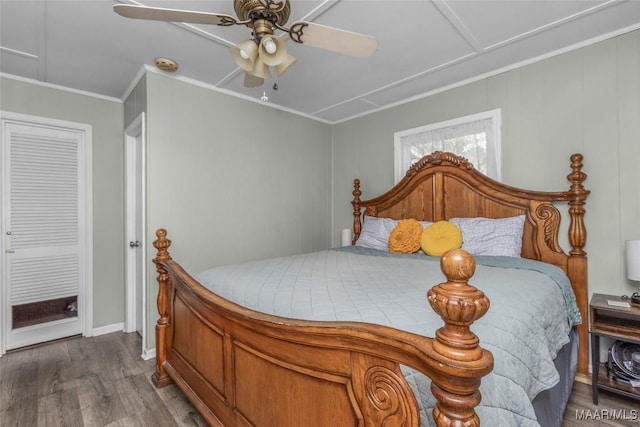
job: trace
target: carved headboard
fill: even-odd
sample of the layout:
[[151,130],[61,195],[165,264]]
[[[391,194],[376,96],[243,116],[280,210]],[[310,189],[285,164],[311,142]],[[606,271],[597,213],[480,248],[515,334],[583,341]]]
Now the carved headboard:
[[[526,214],[521,257],[542,261],[556,265],[565,271],[571,280],[584,320],[586,325],[587,287],[587,273],[586,254],[583,249],[586,242],[585,214],[584,205],[589,192],[582,186],[587,176],[582,171],[583,155],[575,154],[570,157],[571,172],[567,177],[571,185],[567,191],[555,192],[544,192],[515,188],[496,181],[477,171],[467,159],[449,152],[435,152],[420,159],[408,170],[404,178],[388,192],[369,200],[361,200],[360,180],[355,179],[353,192],[354,234],[353,244],[357,241],[361,231],[363,215],[399,219],[413,218],[424,221],[446,220],[455,217],[473,217],[502,218]],[[559,245],[558,236],[562,214],[553,204],[559,202],[568,202],[570,251],[566,252]],[[587,342],[586,327],[581,332],[581,339]],[[588,361],[581,360],[586,368]]]

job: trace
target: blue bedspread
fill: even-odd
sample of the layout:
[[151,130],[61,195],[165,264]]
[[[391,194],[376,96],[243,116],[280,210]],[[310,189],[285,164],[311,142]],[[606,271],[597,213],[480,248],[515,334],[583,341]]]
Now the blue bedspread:
[[[398,255],[356,246],[214,268],[195,276],[198,281],[220,296],[252,309],[280,316],[302,319],[328,321],[360,321],[385,325],[428,336],[434,336],[435,330],[442,326],[442,319],[430,308],[426,298],[427,289],[446,280],[440,269],[439,259],[421,255]],[[487,314],[472,326],[482,345],[494,354],[494,369],[481,383],[482,401],[477,410],[483,426],[538,426],[531,401],[541,391],[552,387],[560,380],[552,360],[567,341],[570,329],[581,320],[570,283],[562,271],[554,266],[525,259],[502,257],[476,257],[476,271],[470,282],[489,297],[492,305]],[[403,366],[403,372],[419,400],[422,426],[434,425],[430,412],[436,401],[430,393],[430,380],[421,373]]]

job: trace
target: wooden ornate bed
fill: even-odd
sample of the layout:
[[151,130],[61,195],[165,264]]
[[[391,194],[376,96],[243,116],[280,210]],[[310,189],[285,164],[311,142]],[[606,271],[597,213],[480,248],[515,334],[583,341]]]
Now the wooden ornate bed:
[[[168,252],[171,243],[165,230],[159,228],[155,242],[159,289],[157,304],[160,316],[156,328],[156,371],[152,379],[157,388],[175,382],[211,425],[226,426],[419,426],[420,417],[415,396],[401,372],[401,366],[408,366],[425,374],[432,380],[431,391],[438,402],[432,414],[438,426],[472,426],[480,424],[474,409],[480,402],[479,381],[493,368],[493,355],[482,347],[469,326],[489,310],[489,299],[480,291],[467,283],[476,269],[474,257],[462,250],[450,251],[441,258],[441,269],[448,280],[433,287],[424,298],[442,318],[443,325],[432,338],[372,323],[307,321],[274,316],[245,308],[210,292],[172,260]],[[355,179],[353,193],[354,245],[362,231],[362,215],[399,219],[410,218],[431,221],[460,217],[502,218],[526,215],[521,256],[559,266],[570,279],[584,321],[579,327],[580,345],[578,371],[586,374],[588,361],[587,336],[587,258],[583,249],[586,239],[584,202],[589,192],[583,186],[582,155],[571,155],[570,189],[562,192],[537,192],[510,187],[485,177],[463,158],[450,153],[436,152],[423,158],[411,167],[404,178],[387,193],[369,200],[361,200],[360,181]],[[570,252],[564,253],[558,242],[561,215],[553,203],[568,202]]]

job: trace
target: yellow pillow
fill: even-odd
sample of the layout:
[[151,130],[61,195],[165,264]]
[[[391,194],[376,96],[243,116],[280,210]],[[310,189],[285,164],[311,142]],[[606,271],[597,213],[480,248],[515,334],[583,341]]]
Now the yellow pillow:
[[390,234],[388,242],[389,252],[398,253],[412,253],[417,252],[420,248],[420,240],[423,230],[422,226],[419,221],[412,219],[399,220]]
[[460,248],[462,244],[462,234],[460,229],[454,224],[447,221],[438,221],[424,229],[421,235],[420,244],[421,248],[427,255],[434,256],[441,256],[448,250]]

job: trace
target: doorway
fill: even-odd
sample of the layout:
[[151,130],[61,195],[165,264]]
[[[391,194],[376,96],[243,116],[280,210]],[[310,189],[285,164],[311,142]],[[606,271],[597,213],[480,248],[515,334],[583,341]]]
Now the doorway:
[[92,277],[92,221],[91,126],[83,124],[0,111],[2,136],[0,152],[2,200],[0,229],[2,254],[0,284],[0,355],[8,350],[73,335],[90,333],[92,329]]
[[125,129],[125,228],[127,247],[125,267],[126,274],[125,297],[126,302],[125,323],[125,332],[131,333],[136,331],[142,338],[142,357],[146,359],[152,357],[147,354],[146,343],[146,260],[145,197],[145,116],[143,112]]

